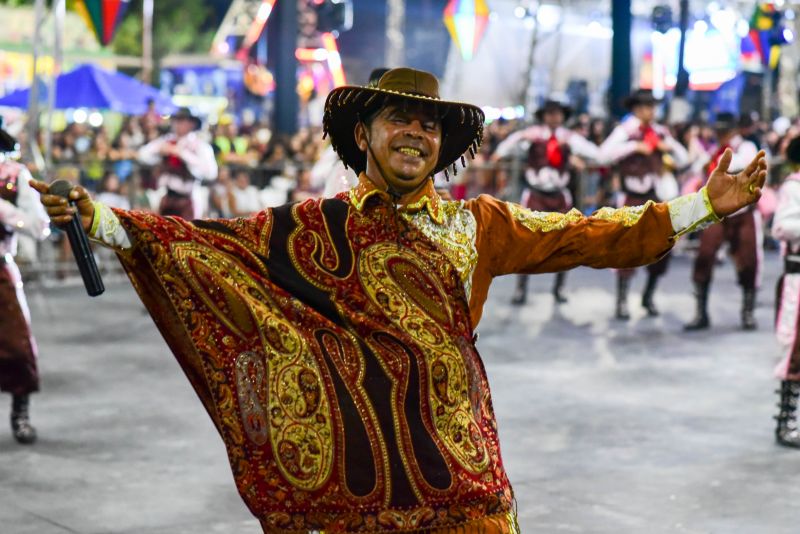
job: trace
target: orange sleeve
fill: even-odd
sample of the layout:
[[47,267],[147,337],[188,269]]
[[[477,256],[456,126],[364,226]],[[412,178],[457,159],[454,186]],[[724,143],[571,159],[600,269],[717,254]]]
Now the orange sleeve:
[[514,273],[532,274],[567,270],[579,266],[588,266],[596,268],[628,268],[653,263],[669,251],[674,243],[675,233],[667,204],[648,203],[642,206],[628,207],[618,209],[604,208],[587,217],[576,210],[563,214],[530,211],[516,204],[500,201],[485,194],[467,203],[477,222],[476,247],[478,251],[478,270],[491,277]]

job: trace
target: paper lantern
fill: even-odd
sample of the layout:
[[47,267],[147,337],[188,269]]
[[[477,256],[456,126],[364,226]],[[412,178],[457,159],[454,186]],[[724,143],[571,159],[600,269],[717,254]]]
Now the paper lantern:
[[74,8],[80,14],[87,26],[91,28],[99,42],[104,46],[108,45],[112,40],[118,27],[130,4],[130,0],[75,0]]
[[465,61],[471,60],[476,52],[485,31],[489,16],[489,9],[485,0],[450,0],[444,11],[444,22],[452,38],[458,47]]

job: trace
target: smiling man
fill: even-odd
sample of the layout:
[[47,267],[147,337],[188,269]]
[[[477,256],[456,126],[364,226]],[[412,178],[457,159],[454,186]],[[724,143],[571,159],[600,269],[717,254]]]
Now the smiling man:
[[[604,209],[589,218],[577,213],[538,213],[486,196],[466,202],[444,202],[433,189],[433,174],[451,170],[480,144],[485,116],[477,106],[440,100],[435,76],[406,68],[386,72],[376,87],[340,87],[327,97],[324,128],[341,160],[359,174],[358,186],[331,199],[314,199],[265,211],[246,219],[193,221],[111,209],[94,202],[78,187],[72,192],[85,228],[100,242],[115,248],[135,287],[198,394],[225,443],[239,493],[267,532],[364,532],[509,533],[518,531],[511,487],[503,467],[486,374],[475,346],[476,330],[492,278],[504,274],[554,272],[578,266],[629,267],[655,261],[669,250],[678,236],[756,201],[767,172],[762,153],[738,176],[727,175],[724,158],[701,192],[671,202],[617,210]],[[53,222],[64,225],[76,211],[36,183]]]

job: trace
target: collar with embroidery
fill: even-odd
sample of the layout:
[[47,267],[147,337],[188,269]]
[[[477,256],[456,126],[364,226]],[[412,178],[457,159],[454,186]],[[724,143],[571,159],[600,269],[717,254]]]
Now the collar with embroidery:
[[[441,209],[441,198],[435,189],[432,180],[427,180],[425,185],[419,189],[401,204],[398,205],[398,211],[411,214],[426,210],[433,221],[439,224],[443,224],[443,215]],[[363,210],[367,200],[375,195],[388,200],[389,196],[387,192],[378,188],[364,173],[360,173],[357,186],[350,190],[349,194],[351,203],[359,212]]]

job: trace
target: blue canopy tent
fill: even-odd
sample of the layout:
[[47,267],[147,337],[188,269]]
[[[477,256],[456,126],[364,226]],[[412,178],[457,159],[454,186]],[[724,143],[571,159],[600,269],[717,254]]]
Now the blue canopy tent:
[[[55,109],[82,108],[90,108],[105,109],[126,114],[141,114],[147,111],[147,100],[154,100],[157,112],[167,115],[176,109],[169,98],[163,95],[156,89],[124,74],[108,71],[91,64],[85,64],[59,76],[56,81]],[[0,106],[28,108],[30,88],[13,92],[0,99]],[[46,91],[40,91],[41,98],[46,101]]]

